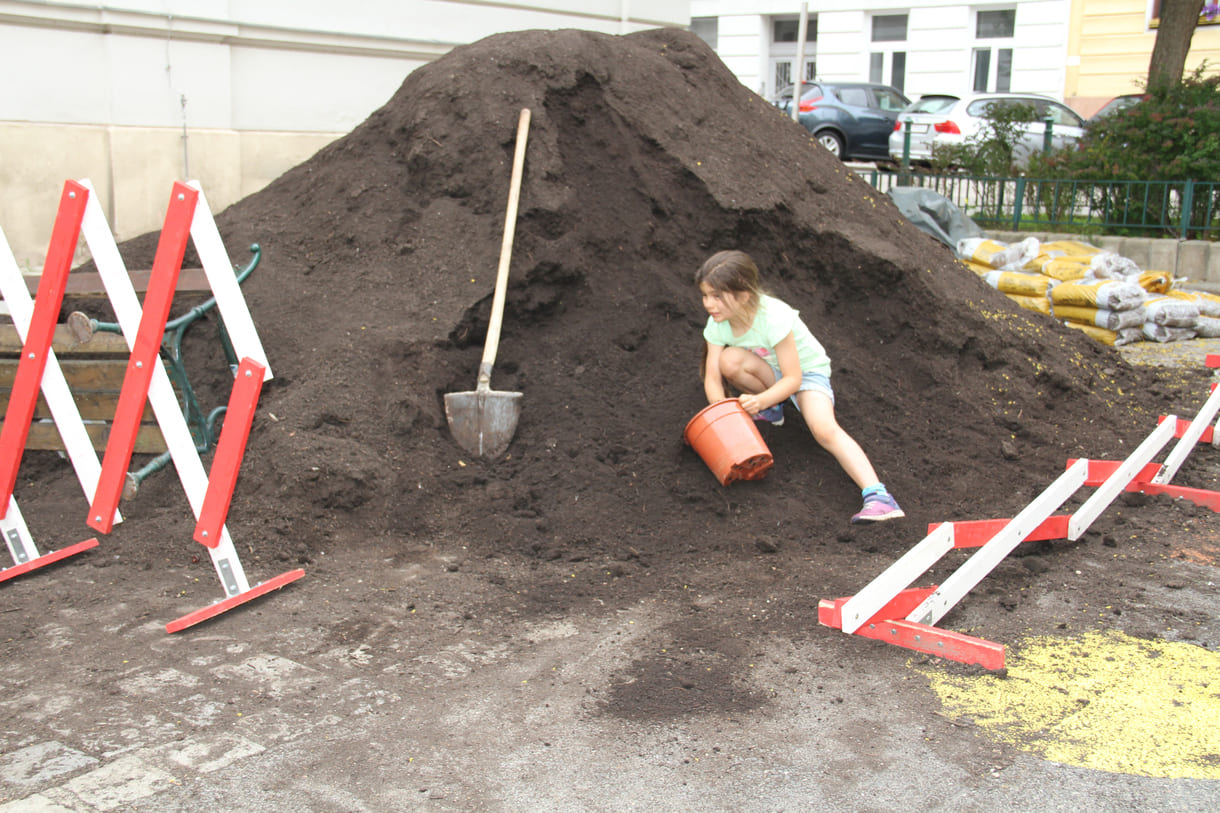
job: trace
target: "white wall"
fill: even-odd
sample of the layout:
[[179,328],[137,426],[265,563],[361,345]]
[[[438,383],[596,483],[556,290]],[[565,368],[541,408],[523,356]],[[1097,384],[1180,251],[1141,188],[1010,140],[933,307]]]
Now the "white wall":
[[[971,63],[976,11],[1017,8],[1012,85],[1014,91],[1043,93],[1061,99],[1064,87],[1071,0],[980,0],[974,3],[947,2],[943,0],[909,0],[905,2],[808,0],[808,14],[817,16],[817,71],[820,79],[866,81],[869,76],[869,53],[875,49],[871,41],[871,15],[908,12],[906,94],[912,97],[931,92],[966,93],[971,88]],[[771,17],[799,15],[800,1],[774,2],[767,0],[690,0],[691,17],[720,17],[718,51],[726,64],[748,88],[768,94],[776,89],[766,86]],[[732,34],[726,40],[726,24]]]
[[217,211],[254,191],[359,124],[393,95],[409,72],[460,45],[506,30],[577,28],[618,35],[654,27],[689,25],[689,0],[403,0],[127,0],[111,3],[0,0],[0,223],[20,266],[40,268],[64,179],[88,177],[93,180],[120,241],[159,226],[170,184],[188,174],[200,181]]

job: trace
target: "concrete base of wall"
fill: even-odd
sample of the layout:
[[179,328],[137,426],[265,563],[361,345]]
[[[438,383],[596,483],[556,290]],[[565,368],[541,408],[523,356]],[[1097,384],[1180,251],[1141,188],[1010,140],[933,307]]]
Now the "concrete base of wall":
[[1042,242],[1069,240],[1087,243],[1130,259],[1145,271],[1168,271],[1186,287],[1220,292],[1220,246],[1209,241],[1139,238],[1104,236],[1085,236],[1076,234],[988,231],[987,236],[991,239],[1007,243],[1017,242],[1028,237],[1034,237]]

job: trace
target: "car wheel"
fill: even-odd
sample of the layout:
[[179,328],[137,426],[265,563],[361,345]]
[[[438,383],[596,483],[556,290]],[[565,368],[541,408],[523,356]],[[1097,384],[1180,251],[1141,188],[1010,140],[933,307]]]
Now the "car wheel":
[[823,146],[835,156],[841,160],[845,160],[844,150],[845,146],[842,137],[831,131],[822,131],[815,136],[817,142]]

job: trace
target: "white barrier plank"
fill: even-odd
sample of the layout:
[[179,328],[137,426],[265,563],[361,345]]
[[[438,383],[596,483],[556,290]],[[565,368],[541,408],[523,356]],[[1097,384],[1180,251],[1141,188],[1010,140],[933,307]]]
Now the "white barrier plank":
[[[54,352],[50,349],[40,387],[79,483],[88,502],[92,502],[100,476],[101,464]],[[24,342],[33,315],[34,303],[2,229],[0,229],[0,292],[9,308],[11,319],[20,339]],[[120,512],[116,509],[114,523],[123,521]],[[95,197],[90,189],[90,200]]]
[[1068,521],[1068,539],[1073,541],[1079,539],[1092,523],[1126,487],[1140,470],[1156,456],[1175,434],[1177,421],[1176,416],[1170,415],[1165,419],[1077,510]]
[[272,378],[272,372],[240,286],[202,189],[198,181],[190,181],[185,184],[195,190],[199,196],[191,226],[191,238],[204,270],[238,359],[249,357],[264,367],[264,383]]
[[841,610],[842,630],[847,633],[853,633],[879,611],[893,598],[944,556],[954,545],[952,523],[946,522],[939,526],[866,586],[845,602]]
[[[162,360],[158,355],[155,362],[148,394],[148,398],[195,518],[198,520],[206,492],[208,478]],[[82,230],[128,346],[132,347],[138,331],[142,313],[139,301],[100,205],[89,181],[81,180],[81,184],[91,190],[82,225]],[[209,549],[215,568],[228,596],[249,590],[249,585],[226,526],[222,527],[218,547]]]
[[1087,460],[1078,460],[964,563],[938,588],[907,616],[906,620],[923,624],[934,625],[991,571],[1003,559],[1084,484],[1088,471]]
[[1200,410],[1170,453],[1161,469],[1151,482],[1159,484],[1169,484],[1189,455],[1207,427],[1220,411],[1220,387],[1216,387],[1211,393]]

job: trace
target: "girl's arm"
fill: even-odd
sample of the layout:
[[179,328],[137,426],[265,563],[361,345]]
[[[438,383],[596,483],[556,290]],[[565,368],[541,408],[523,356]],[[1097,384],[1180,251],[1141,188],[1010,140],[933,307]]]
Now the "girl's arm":
[[802,380],[802,372],[794,335],[790,332],[774,348],[781,376],[772,386],[761,392],[753,395],[743,395],[741,399],[743,405],[750,414],[755,414],[759,411],[783,402],[797,392]]
[[723,399],[726,397],[723,378],[720,372],[720,355],[724,347],[707,342],[703,370],[705,394],[710,404]]

